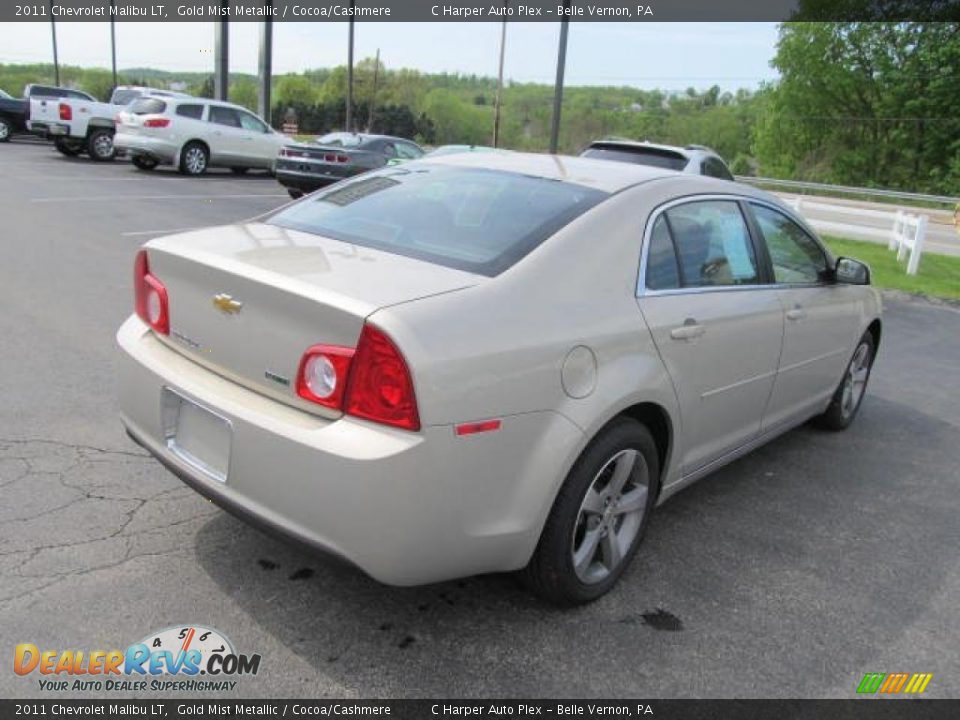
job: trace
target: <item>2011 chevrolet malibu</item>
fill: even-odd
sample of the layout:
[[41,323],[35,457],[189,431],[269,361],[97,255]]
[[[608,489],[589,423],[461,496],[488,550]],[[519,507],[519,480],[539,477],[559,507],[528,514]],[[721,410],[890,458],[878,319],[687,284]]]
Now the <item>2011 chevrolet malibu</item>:
[[831,429],[845,429],[858,413],[881,336],[880,302],[865,264],[831,256],[804,221],[772,196],[744,185],[655,168],[587,159],[512,153],[470,153],[411,162],[346,180],[254,221],[154,239],[136,254],[135,312],[120,329],[119,389],[123,421],[130,435],[195,490],[242,517],[349,561],[381,582],[407,586],[480,573],[520,570],[531,587],[552,602],[570,604],[593,600],[612,588],[638,547],[653,507],[693,481],[810,418]]

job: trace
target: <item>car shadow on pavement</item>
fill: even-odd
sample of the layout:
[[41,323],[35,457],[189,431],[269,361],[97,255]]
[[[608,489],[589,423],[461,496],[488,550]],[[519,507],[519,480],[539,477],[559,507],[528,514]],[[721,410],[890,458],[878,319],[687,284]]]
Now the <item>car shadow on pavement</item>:
[[[846,433],[828,433],[804,425],[676,495],[655,513],[644,546],[614,592],[592,605],[564,612],[544,605],[521,589],[511,575],[484,576],[418,588],[394,588],[380,585],[354,569],[272,539],[222,512],[200,529],[195,545],[199,565],[255,623],[326,677],[365,696],[603,696],[851,696],[856,680],[872,664],[897,665],[897,655],[883,660],[913,623],[950,624],[933,605],[946,576],[956,568],[953,554],[931,550],[959,546],[955,470],[947,464],[959,440],[956,426],[900,404],[868,395],[859,421]],[[942,627],[943,647],[950,648],[952,629]]]

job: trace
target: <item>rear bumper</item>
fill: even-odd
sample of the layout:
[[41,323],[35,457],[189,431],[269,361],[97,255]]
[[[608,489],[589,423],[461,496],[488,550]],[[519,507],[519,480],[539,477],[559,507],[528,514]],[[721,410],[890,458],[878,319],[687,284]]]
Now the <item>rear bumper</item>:
[[307,193],[345,179],[347,177],[315,172],[307,172],[280,167],[279,162],[276,171],[276,177],[279,182],[286,187],[295,189]]
[[118,130],[114,136],[113,143],[118,156],[143,156],[151,158],[159,162],[169,164],[175,162],[179,149],[179,145],[165,138],[158,138],[129,134]]
[[[131,317],[120,329],[119,389],[122,420],[131,436],[190,486],[225,509],[275,533],[350,562],[381,582],[397,585],[415,585],[488,572],[516,570],[525,565],[532,554],[560,479],[566,474],[566,450],[582,443],[581,431],[557,413],[541,412],[505,417],[500,432],[457,437],[450,426],[427,426],[415,434],[347,417],[332,421],[298,410],[240,386],[192,362],[156,338],[137,317]],[[160,401],[165,387],[223,416],[232,429],[226,482],[213,479],[168,448]]]
[[31,121],[29,126],[30,132],[44,138],[68,137],[70,133],[70,127],[67,125],[56,123],[37,122]]

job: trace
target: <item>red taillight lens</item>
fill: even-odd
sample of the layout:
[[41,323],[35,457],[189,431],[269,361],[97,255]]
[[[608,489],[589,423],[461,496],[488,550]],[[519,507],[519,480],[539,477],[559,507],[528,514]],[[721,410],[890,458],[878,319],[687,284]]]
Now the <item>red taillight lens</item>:
[[72,110],[71,106],[65,103],[59,103],[59,116],[60,120],[68,121],[72,120]]
[[347,163],[349,160],[349,156],[340,154],[339,153],[336,157],[336,162],[341,163]]
[[403,356],[386,334],[368,323],[362,330],[354,358],[344,401],[344,410],[347,414],[414,431],[421,429],[412,378]]
[[147,252],[142,250],[136,255],[134,271],[135,312],[146,323],[157,332],[165,335],[169,335],[169,308],[168,295],[165,287],[162,282],[150,273]]
[[301,359],[296,382],[296,393],[306,400],[356,416],[381,423],[415,431],[421,428],[411,375],[402,355],[387,335],[372,325],[365,324],[361,333],[356,350],[340,346],[316,345],[308,349]]
[[299,396],[312,402],[336,409],[341,409],[342,402],[347,383],[351,361],[354,355],[354,349],[339,346],[315,345],[308,349],[302,357],[297,375],[296,390]]
[[143,127],[148,128],[164,128],[169,126],[170,122],[170,118],[151,118],[144,121]]

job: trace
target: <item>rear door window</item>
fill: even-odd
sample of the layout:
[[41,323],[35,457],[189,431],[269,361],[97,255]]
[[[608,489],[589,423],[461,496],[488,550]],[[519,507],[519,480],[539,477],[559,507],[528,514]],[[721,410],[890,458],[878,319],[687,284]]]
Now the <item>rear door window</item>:
[[177,106],[176,113],[179,116],[185,117],[198,120],[202,118],[204,106],[200,104],[181,104]]
[[727,180],[733,180],[734,178],[724,163],[717,158],[709,157],[702,162],[701,169],[702,174],[711,177]]
[[398,157],[405,159],[415,159],[420,157],[424,154],[419,148],[409,143],[401,142],[396,142],[396,148]]
[[758,265],[748,227],[737,202],[725,200],[705,200],[681,204],[669,209],[666,214],[678,255],[681,281],[684,287],[706,287],[756,284],[759,280]]

